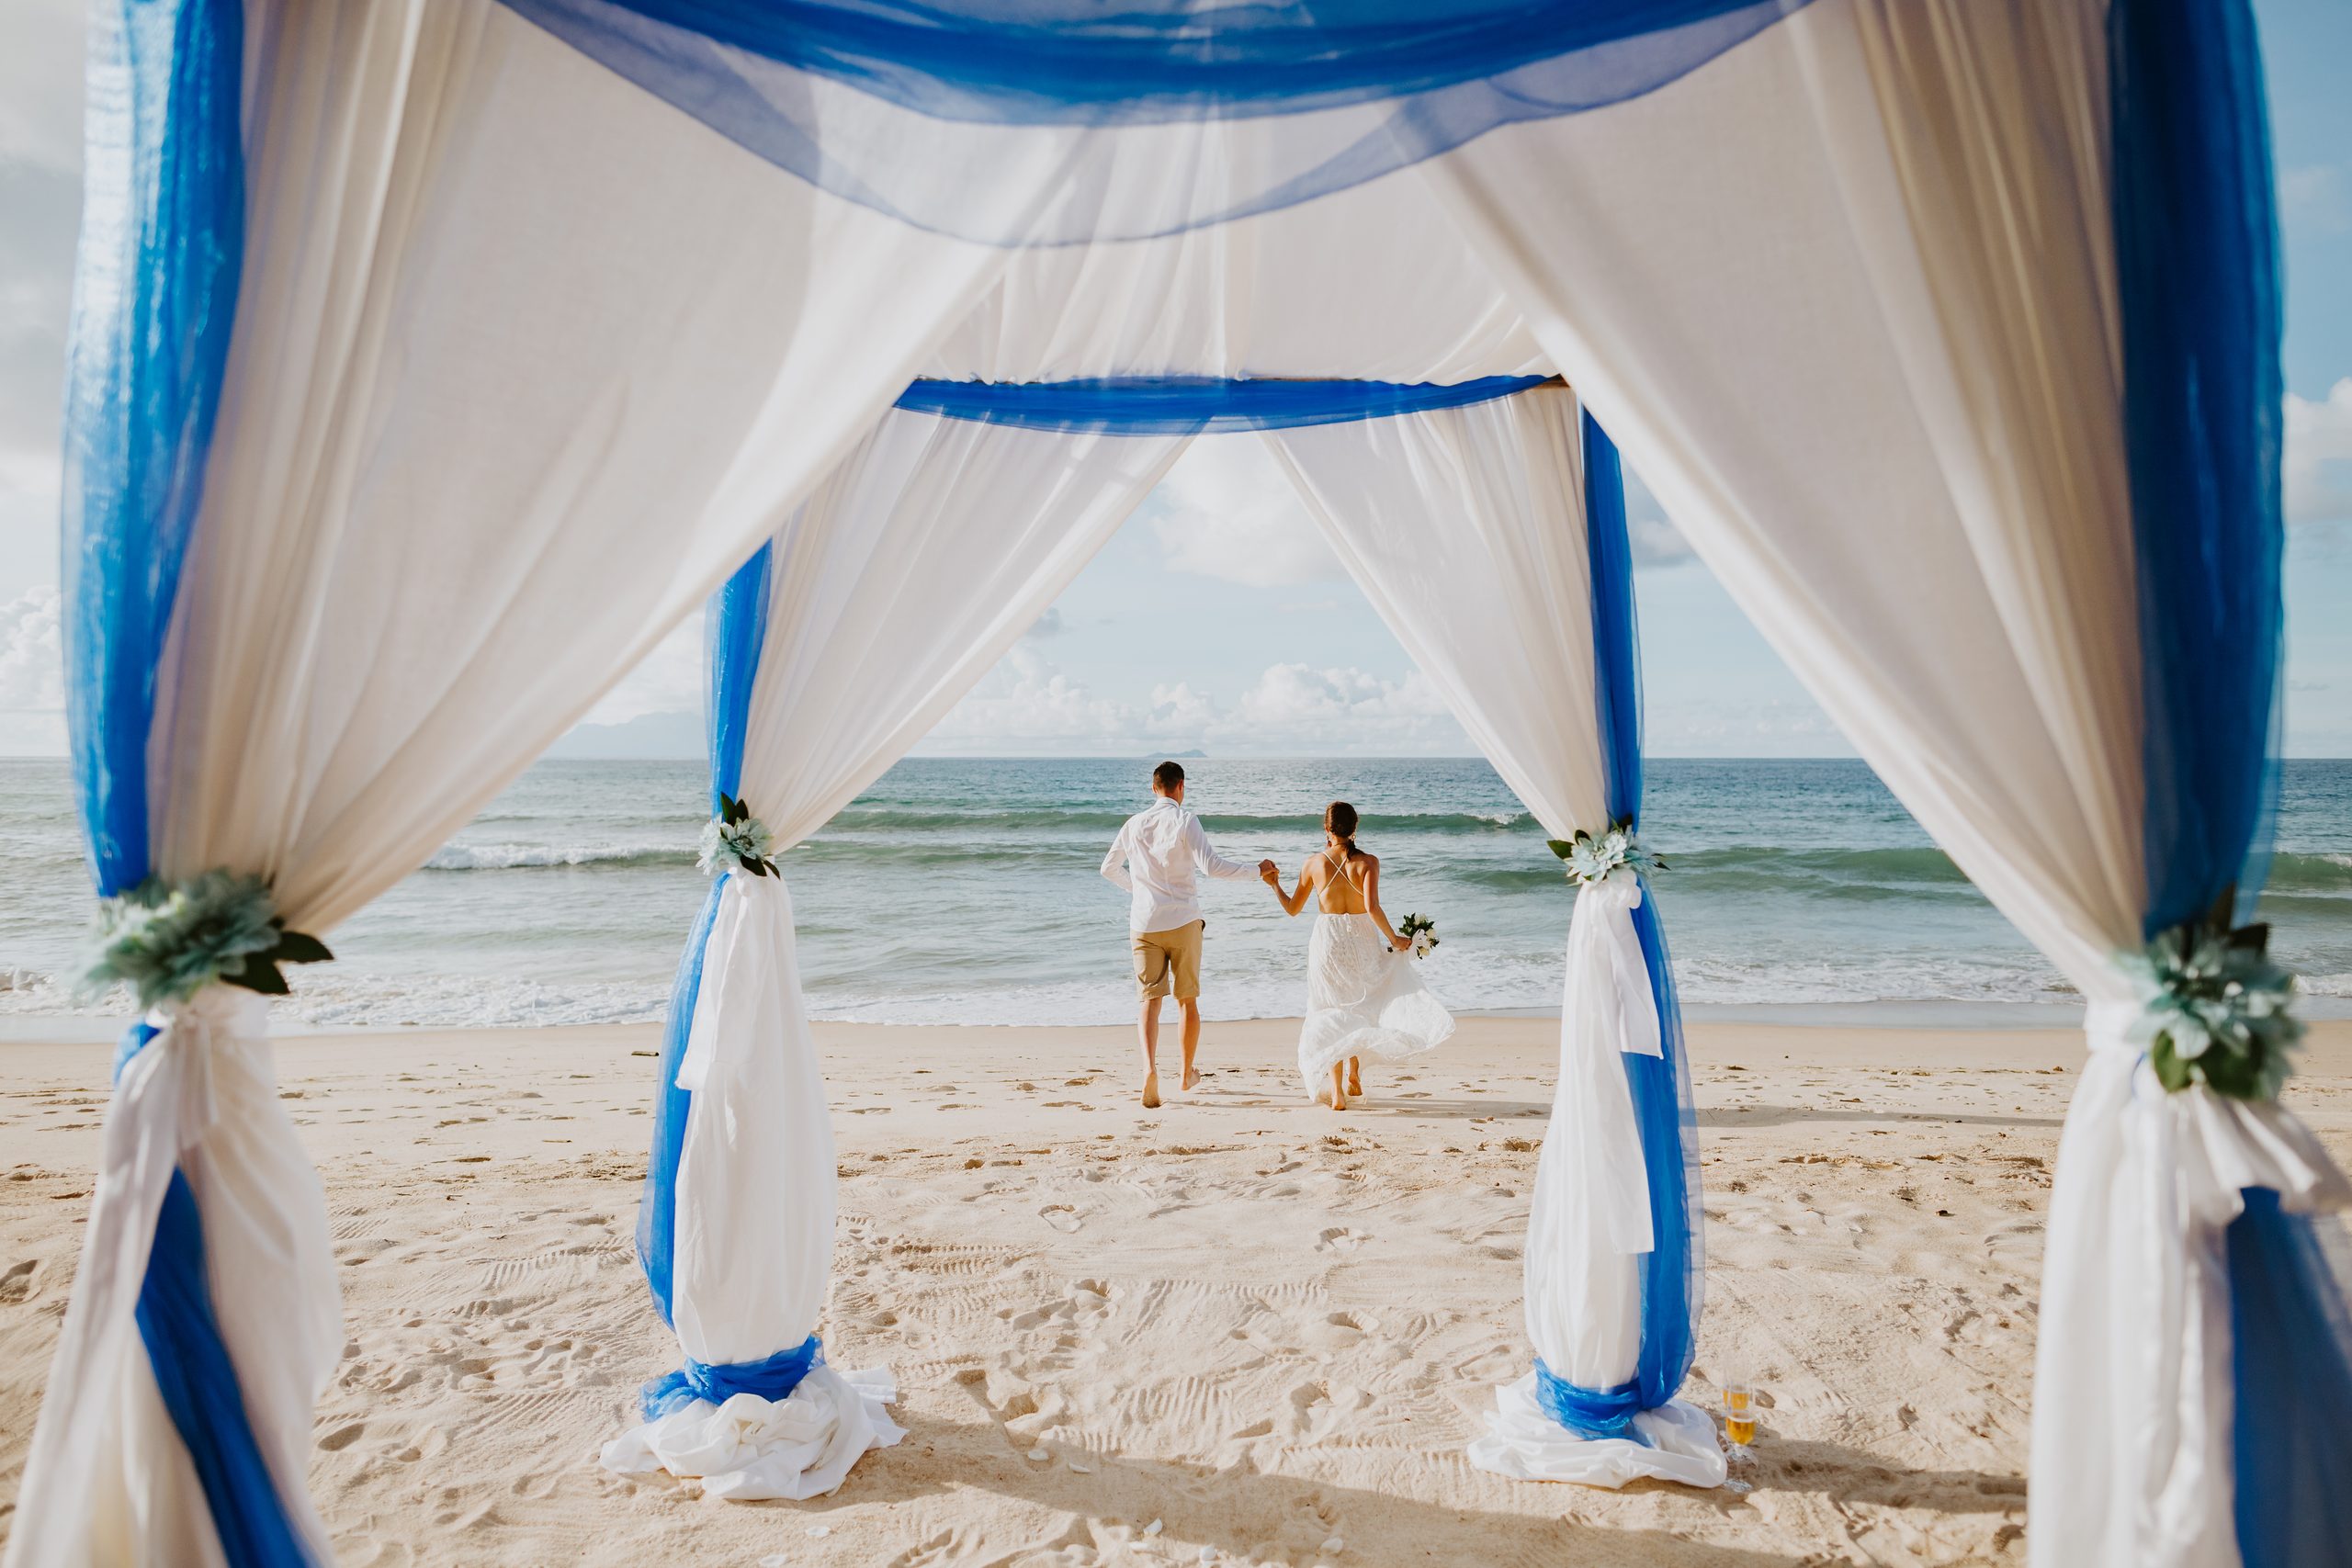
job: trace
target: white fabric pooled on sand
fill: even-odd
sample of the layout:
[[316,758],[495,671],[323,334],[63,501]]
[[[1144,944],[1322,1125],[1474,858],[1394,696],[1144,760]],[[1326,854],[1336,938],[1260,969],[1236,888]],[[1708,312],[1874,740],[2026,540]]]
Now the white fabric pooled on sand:
[[871,1449],[893,1446],[907,1435],[886,1412],[898,1396],[894,1379],[887,1371],[839,1372],[820,1364],[782,1402],[747,1393],[736,1393],[718,1405],[700,1399],[608,1442],[600,1454],[605,1468],[622,1474],[666,1471],[678,1476],[699,1477],[706,1494],[732,1501],[804,1500],[836,1491],[857,1459]]

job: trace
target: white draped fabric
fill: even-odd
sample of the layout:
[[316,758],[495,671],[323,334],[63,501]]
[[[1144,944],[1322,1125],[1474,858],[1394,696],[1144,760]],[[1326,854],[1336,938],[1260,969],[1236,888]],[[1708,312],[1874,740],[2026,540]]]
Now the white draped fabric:
[[[767,649],[753,694],[743,793],[786,844],[806,835],[899,755],[1024,627],[1182,446],[950,424],[884,411],[912,376],[1198,375],[1438,378],[1563,371],[1732,592],[1917,818],[2090,1001],[2091,1063],[2068,1119],[2048,1240],[2029,1548],[2041,1568],[2232,1568],[2230,1320],[2220,1235],[2253,1180],[2302,1212],[2352,1201],[2344,1177],[2286,1111],[2158,1093],[2120,1032],[2131,997],[2113,964],[2144,915],[2141,649],[2108,171],[2107,0],[1815,0],[1587,112],[1495,128],[1414,167],[1288,210],[1172,239],[1023,254],[967,241],[1146,235],[1252,207],[1415,130],[1379,103],[1203,123],[953,124],[731,51],[685,51],[794,99],[855,156],[816,171],[869,204],[831,196],[535,25],[586,0],[250,0],[243,6],[247,239],[230,360],[182,574],[146,752],[154,872],[264,874],[290,928],[322,934],[424,859],[757,546],[776,536]],[[10,1565],[218,1560],[207,1506],[161,1404],[130,1314],[174,1162],[201,1209],[219,1321],[275,1488],[314,1555],[326,1549],[304,1485],[311,1409],[341,1335],[321,1190],[277,1101],[258,1007],[215,989],[168,1010],[117,1088],[78,1280],[11,1530]],[[1351,568],[1526,803],[1556,832],[1603,814],[1570,398],[1555,393],[1278,441]],[[689,1128],[677,1321],[690,1356],[766,1354],[805,1336],[822,1303],[831,1170],[790,953],[789,897],[729,884],[690,1065],[700,1101],[800,1132],[768,1147],[714,1115]],[[1624,1190],[1571,1214],[1565,1125],[1606,1136],[1600,1063],[1648,1039],[1637,1010],[1584,1004],[1623,961],[1623,899],[1588,898],[1572,918],[1561,1089],[1529,1256],[1531,1334],[1565,1375],[1623,1365]],[[779,1495],[819,1484],[884,1432],[883,1383],[832,1377],[798,1405],[705,1413],[657,1457]],[[1549,1439],[1507,1392],[1494,1438],[1534,1473],[1608,1478]],[[740,1180],[791,1183],[808,1201],[791,1216],[741,1202]],[[1645,1432],[1674,1453],[1681,1416]]]
[[[1578,402],[1566,388],[1547,387],[1472,407],[1267,434],[1340,558],[1520,799],[1555,838],[1608,827],[1607,785],[1599,725]],[[1630,913],[1642,895],[1629,874],[1577,895],[1566,949],[1560,1059],[1552,1119],[1539,1164],[1524,1261],[1528,1329],[1538,1356],[1559,1376],[1584,1388],[1611,1389],[1634,1378],[1642,1344],[1641,1258],[1654,1245],[1643,1150],[1620,1054],[1660,1054],[1659,1021]],[[1618,1485],[1645,1474],[1713,1486],[1724,1478],[1724,1461],[1710,1420],[1685,1406],[1649,1414],[1643,1430],[1652,1440],[1579,1438],[1535,1407],[1533,1372],[1502,1392],[1496,1427],[1472,1447],[1473,1461],[1507,1474]]]
[[[221,414],[174,617],[149,755],[155,870],[176,878],[222,864],[268,876],[288,928],[322,934],[427,858],[707,593],[871,424],[949,324],[993,281],[1006,253],[927,235],[786,178],[495,6],[410,1],[334,7],[249,6],[248,253]],[[9,1565],[155,1562],[211,1550],[209,1514],[153,1389],[131,1316],[171,1155],[182,1157],[201,1209],[220,1322],[277,1490],[322,1562],[329,1555],[305,1486],[312,1407],[342,1343],[321,1187],[277,1102],[262,1011],[201,997],[177,1012],[117,1089],[79,1280],[28,1461]],[[552,255],[595,259],[549,281]]]
[[[898,760],[1012,644],[1166,473],[1186,439],[1044,433],[893,411],[787,521],[772,543],[766,626],[745,727],[741,797],[773,831],[778,854],[808,837]],[[798,983],[789,896],[782,880],[729,873],[714,921],[679,1085],[694,1093],[676,1182],[672,1316],[684,1352],[708,1364],[754,1362],[797,1346],[817,1330],[830,1280],[836,1175],[827,1100]],[[701,1476],[712,1494],[739,1499],[802,1498],[833,1491],[860,1453],[902,1435],[881,1408],[895,1395],[888,1374],[818,1368],[783,1402],[739,1393],[718,1406],[698,1399],[607,1444],[607,1467]]]
[[[2289,1210],[2342,1205],[2344,1179],[2289,1113],[2159,1094],[2116,1021],[2132,999],[2111,955],[2140,947],[2143,904],[2140,659],[2105,169],[2104,0],[2012,6],[1823,0],[1654,95],[1578,117],[1501,130],[1423,169],[1530,317],[1535,332],[1715,573],[1917,819],[2090,1001],[2091,1064],[2068,1116],[2048,1240],[2035,1402],[2030,1552],[2046,1568],[2226,1567],[2239,1559],[2231,1522],[2229,1315],[2216,1250],[2237,1190],[2190,1171],[2275,1174]],[[1770,367],[1769,381],[1725,378],[1724,366]]]
[[162,1032],[124,1068],[107,1111],[99,1172],[67,1321],[53,1361],[21,1497],[49,1506],[17,1509],[8,1548],[11,1564],[219,1563],[205,1496],[165,1411],[134,1319],[149,1247],[175,1164],[185,1171],[202,1216],[222,1337],[246,1376],[243,1400],[264,1458],[293,1509],[291,1523],[323,1562],[325,1532],[302,1481],[311,1449],[312,1410],[340,1356],[344,1336],[322,1190],[277,1093],[265,1000],[258,994],[215,986],[153,1021]]
[[937,378],[1022,382],[1119,376],[1346,378],[1452,384],[1490,376],[1551,374],[1551,365],[1501,288],[1419,180],[1393,177],[1261,216],[1141,243],[1059,247],[1015,253],[996,286],[941,344],[922,373]]

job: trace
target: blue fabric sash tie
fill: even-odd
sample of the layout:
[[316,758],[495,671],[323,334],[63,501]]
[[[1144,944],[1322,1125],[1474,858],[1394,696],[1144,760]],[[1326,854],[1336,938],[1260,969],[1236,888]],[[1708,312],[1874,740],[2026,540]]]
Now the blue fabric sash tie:
[[899,409],[949,418],[1059,432],[1098,432],[1121,435],[1189,434],[1296,428],[1462,407],[1507,397],[1547,383],[1543,376],[1494,376],[1452,384],[1405,384],[1369,380],[1148,377],[1102,378],[1025,383],[918,379],[896,401]]
[[684,1366],[644,1385],[639,1398],[645,1420],[654,1421],[698,1399],[718,1405],[735,1394],[749,1393],[773,1402],[786,1399],[822,1359],[820,1337],[812,1334],[800,1345],[760,1360],[740,1363],[707,1364],[688,1359]]
[[1639,1379],[1605,1390],[1589,1390],[1559,1379],[1539,1357],[1535,1362],[1537,1400],[1546,1414],[1567,1429],[1588,1438],[1623,1438],[1651,1446],[1632,1422],[1645,1406]]

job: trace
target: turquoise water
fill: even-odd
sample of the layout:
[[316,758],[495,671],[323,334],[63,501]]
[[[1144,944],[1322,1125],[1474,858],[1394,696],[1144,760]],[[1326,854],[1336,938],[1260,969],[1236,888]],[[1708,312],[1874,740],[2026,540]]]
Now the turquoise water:
[[[1132,761],[909,759],[783,863],[796,899],[808,992],[820,1017],[899,1021],[1108,1022],[1129,1016],[1124,897],[1096,874],[1104,845],[1145,795],[1147,765]],[[1647,839],[1672,864],[1656,882],[1686,1000],[1703,1010],[1855,1010],[1956,1021],[2055,1017],[2074,998],[1858,761],[1655,761],[1649,764]],[[333,936],[339,963],[298,974],[293,1012],[326,1024],[492,1024],[656,1018],[705,886],[691,860],[703,807],[698,763],[548,761],[531,770],[435,857]],[[1554,1008],[1571,895],[1537,828],[1483,761],[1342,759],[1193,762],[1190,800],[1227,857],[1296,864],[1317,846],[1323,804],[1344,796],[1364,814],[1359,841],[1383,858],[1386,905],[1435,915],[1443,944],[1424,973],[1457,1009]],[[0,761],[0,1013],[51,1014],[70,1007],[59,983],[86,917],[87,895],[62,762]],[[2280,956],[2304,975],[2313,1013],[2352,1013],[2352,761],[2286,763],[2278,844],[2265,905]],[[1301,1010],[1306,922],[1286,919],[1259,884],[1208,884],[1204,1005],[1211,1017],[1287,1016]]]

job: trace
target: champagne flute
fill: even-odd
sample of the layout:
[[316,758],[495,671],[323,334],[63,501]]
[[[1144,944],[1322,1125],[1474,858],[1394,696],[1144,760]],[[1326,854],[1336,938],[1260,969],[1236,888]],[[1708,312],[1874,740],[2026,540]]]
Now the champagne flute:
[[1751,1382],[1741,1377],[1725,1382],[1722,1390],[1725,1432],[1733,1443],[1732,1463],[1745,1462],[1748,1457],[1748,1447],[1756,1437],[1758,1406],[1755,1388]]

